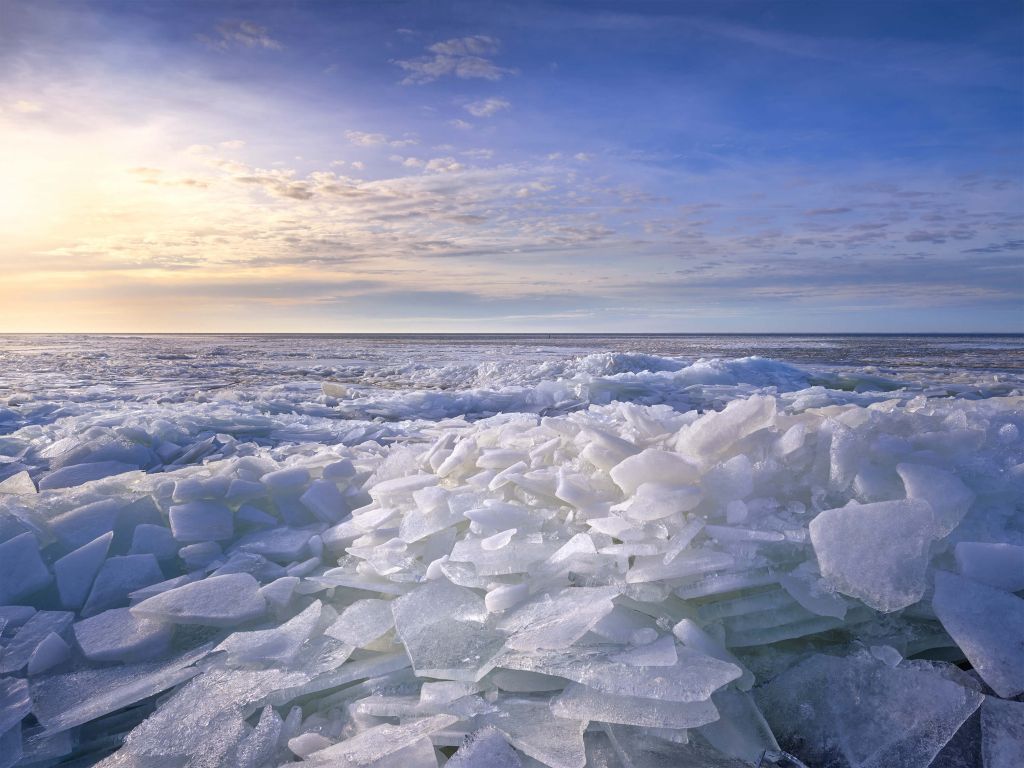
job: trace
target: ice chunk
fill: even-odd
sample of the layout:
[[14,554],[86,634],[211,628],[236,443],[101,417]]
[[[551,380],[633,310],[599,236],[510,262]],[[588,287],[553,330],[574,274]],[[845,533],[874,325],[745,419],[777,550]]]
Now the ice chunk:
[[691,486],[700,478],[697,468],[680,454],[654,449],[646,449],[640,453],[626,458],[613,467],[609,473],[612,480],[628,495],[632,494],[644,483],[654,483],[666,486]]
[[611,695],[574,683],[569,685],[561,695],[552,700],[551,709],[556,716],[585,721],[596,721],[659,728],[691,728],[712,722],[718,718],[717,710],[710,700],[688,702],[662,701],[646,698]]
[[709,412],[688,427],[683,428],[677,441],[677,448],[684,453],[707,462],[715,459],[729,447],[741,439],[774,423],[776,412],[776,399],[770,396],[753,396],[746,399],[733,400],[720,412]]
[[10,768],[23,760],[24,750],[22,728],[21,724],[16,724],[7,730],[0,732],[0,768]]
[[378,639],[394,626],[394,619],[391,602],[378,599],[364,599],[355,602],[344,609],[338,618],[324,633],[346,644],[363,647]]
[[954,551],[957,567],[961,574],[977,582],[1012,592],[1024,590],[1024,547],[1005,543],[958,542]]
[[237,768],[260,768],[271,761],[277,749],[283,723],[282,719],[272,707],[268,705],[262,711],[256,726],[237,747],[235,757]]
[[901,609],[920,600],[925,590],[925,572],[928,562],[928,548],[935,535],[932,511],[928,503],[920,500],[909,499],[843,507],[822,512],[809,524],[810,535],[822,576],[842,593],[859,599],[877,610],[889,612]]
[[83,605],[97,575],[106,558],[113,536],[113,532],[108,532],[57,560],[54,564],[58,590],[63,606],[70,609],[78,609]]
[[105,499],[78,507],[53,518],[50,522],[50,528],[60,543],[67,549],[78,548],[94,540],[115,528],[119,512],[124,506],[115,499]]
[[349,510],[344,497],[338,489],[336,484],[328,480],[315,480],[300,498],[301,502],[319,519],[326,523],[332,524],[338,522],[348,514]]
[[73,613],[58,611],[38,611],[20,628],[4,649],[0,659],[0,673],[18,672],[25,667],[41,642],[50,634],[62,634],[73,621]]
[[234,633],[216,647],[215,651],[225,651],[230,662],[234,664],[259,664],[285,666],[293,661],[319,621],[322,605],[320,601],[315,601],[303,611],[279,626],[269,629]]
[[140,524],[134,530],[129,554],[152,554],[159,560],[166,560],[174,558],[177,554],[179,546],[171,531],[162,525],[148,524]]
[[718,750],[728,755],[756,764],[766,752],[778,752],[780,748],[768,724],[750,694],[729,688],[725,688],[714,693],[711,699],[718,711],[719,719],[700,727],[700,734]]
[[211,577],[163,592],[147,599],[130,608],[134,616],[179,624],[194,624],[218,627],[229,627],[259,618],[265,614],[266,600],[259,592],[259,584],[252,575],[245,573],[235,573]]
[[0,677],[0,733],[4,733],[20,723],[22,719],[28,715],[32,707],[32,701],[30,696],[29,685],[26,680],[10,677]]
[[37,539],[33,533],[25,532],[0,544],[0,604],[19,601],[49,584],[52,578],[41,558]]
[[452,757],[445,763],[445,768],[524,768],[518,755],[498,730],[492,726],[487,726],[470,734]]
[[142,661],[164,654],[169,650],[173,632],[173,625],[136,617],[126,608],[108,610],[76,623],[73,628],[76,641],[88,660],[100,662],[118,661],[125,662]]
[[943,626],[967,657],[985,682],[1002,697],[1010,698],[1024,692],[1024,600],[1012,594],[945,571],[937,571],[935,577],[935,594],[933,600],[933,608]]
[[637,488],[636,492],[625,508],[625,514],[629,517],[643,522],[665,518],[680,512],[687,512],[697,507],[703,499],[703,494],[699,488],[693,487],[668,486],[657,483],[643,483]]
[[82,612],[82,616],[92,616],[110,608],[119,607],[127,603],[129,594],[144,587],[162,582],[165,578],[155,557],[151,554],[112,557],[104,561],[97,574]]
[[943,537],[956,527],[967,512],[975,497],[974,493],[955,475],[948,471],[931,466],[920,464],[904,463],[897,465],[896,469],[903,482],[908,498],[924,500],[930,504],[935,516],[937,535]]
[[32,710],[48,734],[60,732],[118,710],[176,685],[196,675],[201,670],[191,666],[209,652],[209,645],[164,662],[100,668],[40,677],[31,682]]
[[451,715],[436,715],[430,717],[411,720],[401,725],[380,725],[365,730],[346,740],[308,756],[307,761],[311,768],[342,765],[355,767],[364,766],[372,766],[375,761],[388,756],[412,744],[421,738],[448,727],[457,721],[458,717]]
[[1019,768],[1024,751],[1024,703],[1000,700],[993,697],[986,697],[981,709],[982,751],[984,768]]
[[37,493],[36,487],[28,471],[21,471],[7,478],[0,482],[0,494],[25,495],[33,495]]
[[678,649],[679,662],[671,667],[640,667],[613,661],[608,657],[608,649],[596,646],[570,648],[565,650],[501,656],[499,663],[501,667],[541,673],[565,678],[612,695],[637,697],[667,701],[692,702],[708,699],[712,692],[741,676],[742,670],[737,666],[686,648]]
[[812,656],[754,691],[755,697],[783,749],[793,752],[809,765],[827,765],[842,768],[925,768],[981,703],[983,695],[963,687],[931,669],[901,665],[895,669],[865,654],[854,657]]
[[444,580],[438,580],[421,585],[415,590],[396,599],[392,604],[396,630],[418,675],[445,679],[475,681],[493,666],[493,659],[504,643],[505,635],[484,626],[487,613],[483,600],[472,590],[454,585]]
[[674,639],[671,635],[664,635],[654,641],[625,650],[610,657],[612,661],[618,662],[635,666],[674,666],[678,661],[678,656]]
[[57,633],[51,632],[38,644],[29,658],[27,666],[27,675],[32,676],[40,674],[66,661],[70,656],[70,647]]
[[508,648],[523,651],[566,648],[580,638],[613,609],[612,599],[619,595],[621,590],[615,587],[576,588],[571,586],[553,595],[541,594],[513,609],[497,623],[497,629],[511,633],[506,644]]
[[139,469],[139,466],[117,461],[99,461],[65,466],[44,475],[39,482],[40,490],[64,488],[81,485],[87,482]]
[[233,515],[229,508],[220,503],[207,501],[195,501],[170,507],[169,516],[170,525],[174,538],[181,542],[193,542],[216,541],[230,539],[233,534]]
[[551,768],[584,768],[586,761],[583,733],[588,723],[584,721],[553,716],[548,703],[528,700],[504,699],[500,710],[496,713],[481,715],[480,720],[495,727],[506,735],[513,746]]
[[485,597],[485,604],[488,612],[500,612],[512,607],[526,599],[529,595],[529,586],[523,582],[518,584],[500,585],[488,591]]

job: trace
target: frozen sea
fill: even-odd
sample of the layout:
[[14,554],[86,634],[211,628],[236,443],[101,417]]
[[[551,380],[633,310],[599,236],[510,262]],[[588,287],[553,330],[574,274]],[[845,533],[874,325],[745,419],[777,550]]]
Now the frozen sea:
[[378,768],[533,768],[804,765],[814,768],[1004,768],[1024,752],[1024,335],[0,335],[0,765],[204,766],[354,765]]

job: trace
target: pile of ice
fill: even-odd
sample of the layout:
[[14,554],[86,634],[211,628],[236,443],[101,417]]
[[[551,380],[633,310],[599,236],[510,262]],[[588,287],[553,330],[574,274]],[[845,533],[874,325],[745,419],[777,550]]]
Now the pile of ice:
[[73,487],[38,490],[26,471],[0,482],[0,766],[70,764],[125,768],[306,765],[387,768],[532,768],[796,765],[797,758],[813,768],[1019,766],[1024,741],[1024,398],[889,400],[829,406],[813,390],[789,399],[757,394],[704,414],[619,402],[556,416],[513,414],[426,427],[405,443],[326,446],[311,442],[242,449],[161,474],[128,472]]

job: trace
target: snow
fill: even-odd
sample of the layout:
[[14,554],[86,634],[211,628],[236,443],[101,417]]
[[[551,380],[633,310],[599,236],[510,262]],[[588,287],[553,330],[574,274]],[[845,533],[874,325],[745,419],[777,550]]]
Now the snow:
[[[677,765],[783,765],[785,749],[813,766],[929,768],[938,753],[973,727],[987,762],[1000,767],[1023,749],[1017,698],[1024,690],[1023,589],[1024,400],[1009,383],[973,384],[950,372],[938,397],[927,387],[870,371],[807,369],[762,358],[690,359],[650,353],[533,351],[527,364],[489,352],[468,364],[463,350],[438,346],[441,361],[412,350],[410,360],[374,358],[372,343],[358,362],[301,362],[309,348],[327,355],[328,341],[263,362],[257,342],[238,366],[242,340],[215,347],[200,339],[185,357],[94,359],[112,384],[78,389],[55,378],[7,406],[18,421],[0,444],[0,560],[0,738],[7,754],[40,765],[99,759],[91,743],[119,749],[101,766],[234,765],[257,768],[287,764],[496,768]],[[136,349],[130,341],[109,340],[112,349]]]

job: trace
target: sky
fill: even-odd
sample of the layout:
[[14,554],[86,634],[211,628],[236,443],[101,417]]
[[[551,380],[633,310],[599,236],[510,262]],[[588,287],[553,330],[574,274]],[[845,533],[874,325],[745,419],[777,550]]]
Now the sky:
[[1018,2],[853,1],[551,2],[417,2],[0,0],[0,332],[1024,332],[1024,6]]

